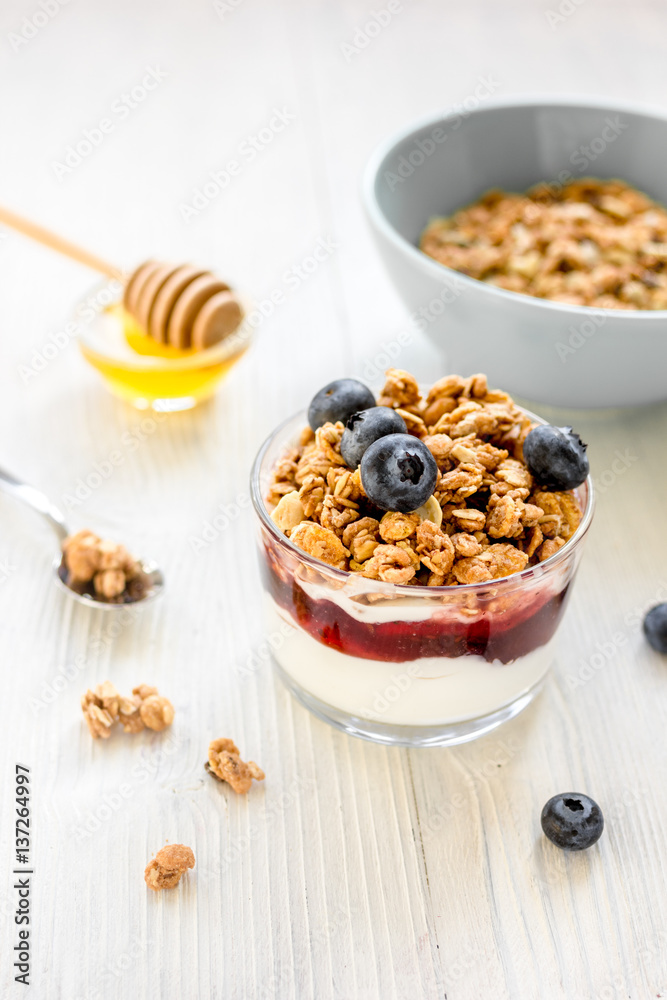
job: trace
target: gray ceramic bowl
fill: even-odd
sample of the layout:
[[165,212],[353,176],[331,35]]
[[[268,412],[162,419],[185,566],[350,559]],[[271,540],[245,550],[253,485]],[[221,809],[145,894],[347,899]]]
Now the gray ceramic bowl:
[[627,106],[567,98],[488,102],[467,113],[433,116],[400,131],[374,152],[364,179],[364,201],[383,261],[394,284],[419,326],[445,351],[447,370],[458,373],[487,372],[492,383],[527,399],[566,407],[617,407],[653,402],[667,398],[667,311],[597,309],[568,305],[506,291],[460,274],[425,256],[417,247],[420,233],[433,216],[451,214],[494,186],[518,193],[543,180],[561,185],[579,177],[622,178],[661,203],[667,204],[667,116]]

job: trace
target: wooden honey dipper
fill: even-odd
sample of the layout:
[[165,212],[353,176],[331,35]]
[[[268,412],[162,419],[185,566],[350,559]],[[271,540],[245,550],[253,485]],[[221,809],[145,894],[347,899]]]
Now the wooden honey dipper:
[[0,222],[45,245],[99,272],[122,282],[125,286],[123,306],[144,332],[157,342],[181,349],[204,350],[222,341],[239,327],[244,317],[243,308],[230,286],[215,277],[211,272],[189,265],[176,265],[150,261],[141,264],[127,278],[124,272],[101,258],[5,208],[0,205]]

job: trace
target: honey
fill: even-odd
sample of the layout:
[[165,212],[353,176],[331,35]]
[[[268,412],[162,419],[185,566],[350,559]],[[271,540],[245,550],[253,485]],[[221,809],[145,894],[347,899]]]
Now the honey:
[[113,393],[141,409],[150,408],[163,411],[188,409],[211,396],[226,373],[240,358],[249,345],[249,334],[243,331],[206,350],[183,350],[159,343],[145,333],[118,302],[104,310],[89,327],[81,331],[79,343],[84,357],[102,376]]

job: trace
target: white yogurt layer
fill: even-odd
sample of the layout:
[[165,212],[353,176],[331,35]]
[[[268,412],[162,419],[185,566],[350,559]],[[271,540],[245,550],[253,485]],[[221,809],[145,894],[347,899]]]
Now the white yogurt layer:
[[[427,726],[460,722],[489,714],[516,700],[543,678],[554,660],[554,640],[507,664],[497,661],[489,662],[479,655],[466,655],[454,658],[434,657],[396,663],[351,656],[320,643],[295,624],[291,616],[266,595],[266,611],[269,634],[279,631],[285,640],[272,652],[280,666],[299,686],[319,700],[353,716],[387,724]],[[294,627],[286,637],[283,621]]]

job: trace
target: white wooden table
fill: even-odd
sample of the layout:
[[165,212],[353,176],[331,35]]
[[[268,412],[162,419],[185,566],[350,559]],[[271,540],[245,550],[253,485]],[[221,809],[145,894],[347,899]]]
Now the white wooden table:
[[[8,232],[0,238],[2,369],[0,464],[42,487],[60,502],[118,449],[124,460],[69,512],[74,527],[92,526],[161,562],[169,580],[164,599],[111,636],[106,615],[73,605],[57,592],[49,577],[53,538],[31,513],[0,497],[0,602],[2,607],[0,977],[2,998],[282,1000],[487,1000],[643,1000],[667,994],[666,783],[667,660],[648,650],[639,618],[667,587],[665,406],[627,413],[569,415],[587,441],[602,494],[563,634],[560,661],[542,696],[521,718],[473,744],[440,752],[388,749],[348,738],[309,716],[272,678],[270,663],[256,655],[262,636],[251,517],[245,510],[197,554],[191,542],[220,509],[245,498],[252,455],[268,430],[332,377],[362,372],[407,320],[374,255],[358,199],[359,174],[375,142],[411,117],[463,101],[483,78],[496,80],[497,92],[583,92],[667,104],[664,9],[649,0],[626,4],[586,0],[552,28],[546,18],[552,0],[393,3],[391,21],[373,38],[357,33],[383,3],[271,0],[203,2],[73,0],[44,21],[37,3],[15,0],[2,6],[2,201],[125,265],[153,255],[207,263],[261,300],[281,289],[285,296],[213,403],[157,422],[111,398],[72,343],[43,353],[93,279],[89,273]],[[109,677],[124,691],[141,681],[155,682],[177,707],[172,731],[93,742],[81,721],[79,695]],[[32,986],[14,983],[13,777],[16,760],[33,768]],[[601,803],[608,825],[598,847],[578,857],[561,854],[540,836],[539,813],[547,797],[565,790],[586,791]],[[229,734],[268,774],[246,799],[211,781],[202,767],[209,738]],[[192,845],[198,863],[176,892],[153,895],[143,885],[143,865],[166,840]],[[398,363],[428,381],[442,373],[436,352],[418,335]],[[69,173],[53,165],[105,117],[114,127]],[[243,166],[194,216],[193,193],[234,158]],[[311,276],[292,278],[322,239],[332,250]],[[123,100],[153,70],[154,88],[132,107]]]

